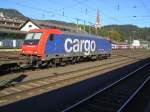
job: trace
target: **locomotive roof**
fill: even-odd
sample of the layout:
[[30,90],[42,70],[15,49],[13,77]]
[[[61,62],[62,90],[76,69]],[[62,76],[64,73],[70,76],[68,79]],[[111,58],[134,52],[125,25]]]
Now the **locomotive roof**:
[[83,32],[79,31],[72,31],[74,32],[70,31],[63,31],[58,29],[34,29],[29,31],[32,31],[30,32],[35,31],[52,31],[53,30],[53,32],[61,32],[61,34],[64,34],[70,36],[68,35],[74,36],[78,36],[82,38],[87,38],[85,37],[94,38],[99,38],[106,39],[104,37],[100,36],[93,35],[91,34],[86,33],[88,32],[85,32],[81,31]]
[[71,35],[76,36],[80,36],[84,38],[84,37],[97,38],[104,38],[101,36],[97,36],[89,34],[85,32],[72,32],[66,31],[62,31],[62,34]]

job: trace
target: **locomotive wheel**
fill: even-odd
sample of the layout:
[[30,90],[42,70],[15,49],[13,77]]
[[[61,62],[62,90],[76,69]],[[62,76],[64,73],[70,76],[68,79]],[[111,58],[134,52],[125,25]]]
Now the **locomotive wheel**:
[[77,58],[75,57],[71,60],[71,64],[75,64],[77,62]]
[[53,59],[51,61],[51,67],[54,68],[55,68],[57,64],[56,65],[56,61],[57,60]]

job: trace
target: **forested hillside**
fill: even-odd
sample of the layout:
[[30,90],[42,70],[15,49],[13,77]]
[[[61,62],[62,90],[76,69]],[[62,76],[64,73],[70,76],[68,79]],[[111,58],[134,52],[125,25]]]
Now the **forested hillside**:
[[[122,41],[131,39],[134,40],[132,39],[148,40],[150,41],[150,28],[140,28],[134,25],[107,25],[109,26],[105,26],[97,29],[97,34],[101,36],[111,37],[113,40],[118,41]],[[86,26],[86,28],[85,28],[87,32],[90,32],[90,30],[92,34],[96,34],[96,29],[93,27]],[[84,26],[82,25],[79,26],[83,29],[84,29]]]

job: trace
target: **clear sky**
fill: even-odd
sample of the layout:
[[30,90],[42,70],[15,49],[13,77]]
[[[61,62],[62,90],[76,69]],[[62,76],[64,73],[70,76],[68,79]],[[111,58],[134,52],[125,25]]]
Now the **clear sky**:
[[0,8],[11,8],[16,9],[26,16],[29,17],[36,19],[48,19],[57,20],[76,23],[76,18],[80,19],[79,22],[83,24],[84,19],[86,23],[87,24],[95,24],[96,18],[96,13],[97,9],[99,10],[100,14],[100,21],[101,26],[115,24],[130,24],[137,25],[140,27],[150,27],[150,0],[1,0],[0,3]]

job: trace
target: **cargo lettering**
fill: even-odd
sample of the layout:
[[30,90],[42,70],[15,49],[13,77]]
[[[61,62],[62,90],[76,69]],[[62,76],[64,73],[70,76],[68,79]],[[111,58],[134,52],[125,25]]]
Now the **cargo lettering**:
[[94,40],[81,40],[77,39],[71,40],[73,39],[69,38],[65,40],[65,44],[64,45],[65,51],[69,53],[72,52],[83,52],[86,54],[84,55],[88,55],[91,53],[89,52],[94,52],[96,49],[96,44]]

